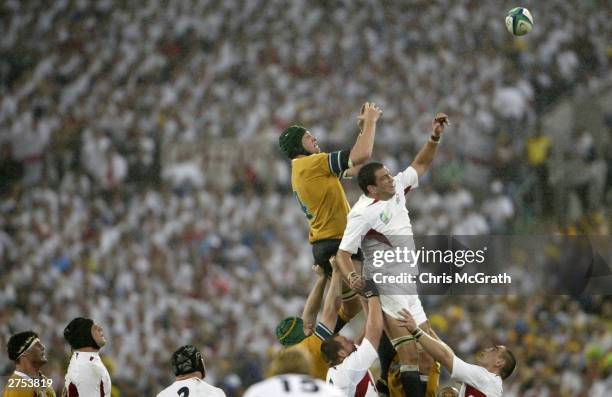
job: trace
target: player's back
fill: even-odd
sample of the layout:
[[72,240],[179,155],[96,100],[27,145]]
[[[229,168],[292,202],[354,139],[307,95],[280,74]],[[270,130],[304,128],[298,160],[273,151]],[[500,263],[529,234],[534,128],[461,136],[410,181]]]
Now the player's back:
[[207,383],[203,380],[198,378],[188,378],[190,379],[178,380],[168,387],[160,392],[157,397],[224,397],[226,396],[222,390]]
[[321,380],[313,378],[307,375],[297,374],[285,374],[276,376],[270,378],[253,385],[245,392],[244,397],[267,397],[272,396],[309,397],[322,396],[329,397],[340,397],[344,395],[337,389],[327,384]]
[[298,201],[309,221],[310,227],[309,239],[311,243],[317,241],[327,239],[341,239],[346,223],[346,217],[350,208],[346,196],[339,179],[342,170],[338,164],[340,156],[339,152],[332,153],[320,153],[292,160],[292,188]]

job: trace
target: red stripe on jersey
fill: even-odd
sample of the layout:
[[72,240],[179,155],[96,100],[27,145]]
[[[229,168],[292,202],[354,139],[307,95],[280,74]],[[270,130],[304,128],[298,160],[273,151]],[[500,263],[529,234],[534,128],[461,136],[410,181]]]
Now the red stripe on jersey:
[[355,392],[355,397],[365,397],[366,394],[368,389],[369,384],[373,384],[372,385],[376,391],[375,386],[370,375],[369,371],[368,370],[362,379],[358,384],[356,387]]
[[467,397],[487,397],[485,394],[475,388],[471,386],[466,384],[466,387],[464,396]]
[[409,186],[405,188],[404,191],[404,195],[405,195],[411,190],[411,186]]
[[367,206],[370,206],[378,202],[379,200],[380,199],[376,199],[369,205]]
[[373,229],[370,229],[366,234],[364,238],[364,240],[369,238],[372,239],[376,240],[391,247],[392,247],[392,245],[385,235]]
[[68,387],[68,397],[79,397],[79,395],[78,391],[76,387],[73,383],[70,383]]

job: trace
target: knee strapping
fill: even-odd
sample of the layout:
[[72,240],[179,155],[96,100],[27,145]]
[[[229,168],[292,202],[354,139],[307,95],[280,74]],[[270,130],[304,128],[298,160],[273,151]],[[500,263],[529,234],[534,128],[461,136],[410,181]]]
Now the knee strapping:
[[395,350],[396,349],[397,350],[399,346],[400,346],[406,343],[410,342],[414,340],[414,337],[410,335],[406,336],[404,336],[390,340]]

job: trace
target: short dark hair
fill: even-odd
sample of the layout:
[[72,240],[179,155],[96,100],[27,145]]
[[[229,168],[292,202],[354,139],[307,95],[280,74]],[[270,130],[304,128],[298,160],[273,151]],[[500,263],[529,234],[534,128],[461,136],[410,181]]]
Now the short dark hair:
[[338,335],[337,332],[323,342],[320,350],[324,360],[330,365],[335,365],[337,361],[338,353],[342,348],[341,343],[335,339]]
[[359,186],[366,195],[369,193],[367,187],[370,185],[376,185],[376,179],[375,174],[377,170],[384,167],[382,163],[376,162],[372,162],[365,165],[360,169],[357,177]]
[[7,343],[7,348],[8,356],[11,361],[17,361],[22,354],[31,346],[38,337],[36,333],[32,331],[25,331],[12,335],[9,339]]
[[500,377],[504,380],[510,376],[513,372],[516,366],[516,360],[514,354],[506,347],[501,356],[504,360],[505,364],[500,370]]

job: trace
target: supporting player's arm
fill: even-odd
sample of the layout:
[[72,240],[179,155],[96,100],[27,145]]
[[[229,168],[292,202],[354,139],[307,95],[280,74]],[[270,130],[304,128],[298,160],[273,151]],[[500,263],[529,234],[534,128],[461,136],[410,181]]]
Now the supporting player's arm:
[[[371,157],[373,148],[376,127],[376,123],[381,113],[380,109],[373,103],[366,102],[362,107],[362,111],[359,117],[359,122],[360,126],[363,125],[363,128],[350,152],[349,158],[351,167],[357,166],[366,162]],[[356,174],[353,170],[350,174]]]
[[367,310],[367,315],[365,337],[372,345],[374,349],[378,349],[379,343],[381,338],[383,327],[383,317],[381,305],[376,286],[371,279],[366,284],[364,290],[367,298],[367,309],[364,305],[364,310]]
[[438,143],[442,133],[444,132],[445,127],[449,125],[448,116],[443,113],[438,113],[432,122],[432,136],[419,151],[411,165],[416,171],[419,177],[423,175],[428,170],[432,163],[437,151]]
[[336,265],[344,277],[347,277],[350,273],[355,271],[355,269],[351,259],[351,253],[348,252],[341,249],[338,249],[336,256]]
[[402,309],[398,314],[402,316],[402,319],[398,320],[399,325],[405,327],[418,341],[426,352],[430,354],[432,358],[443,366],[452,374],[453,366],[454,352],[447,344],[442,341],[431,336],[423,331],[417,326],[416,322],[410,313],[406,309]]
[[320,323],[329,329],[333,331],[337,320],[337,312],[341,304],[341,289],[342,277],[338,269],[336,260],[332,257],[330,261],[333,270],[329,288],[326,295],[321,316]]
[[304,326],[304,333],[308,336],[312,334],[314,325],[316,321],[316,317],[322,304],[325,287],[327,282],[324,271],[316,264],[313,268],[319,277],[318,278],[314,286],[308,296],[302,313],[302,318]]

